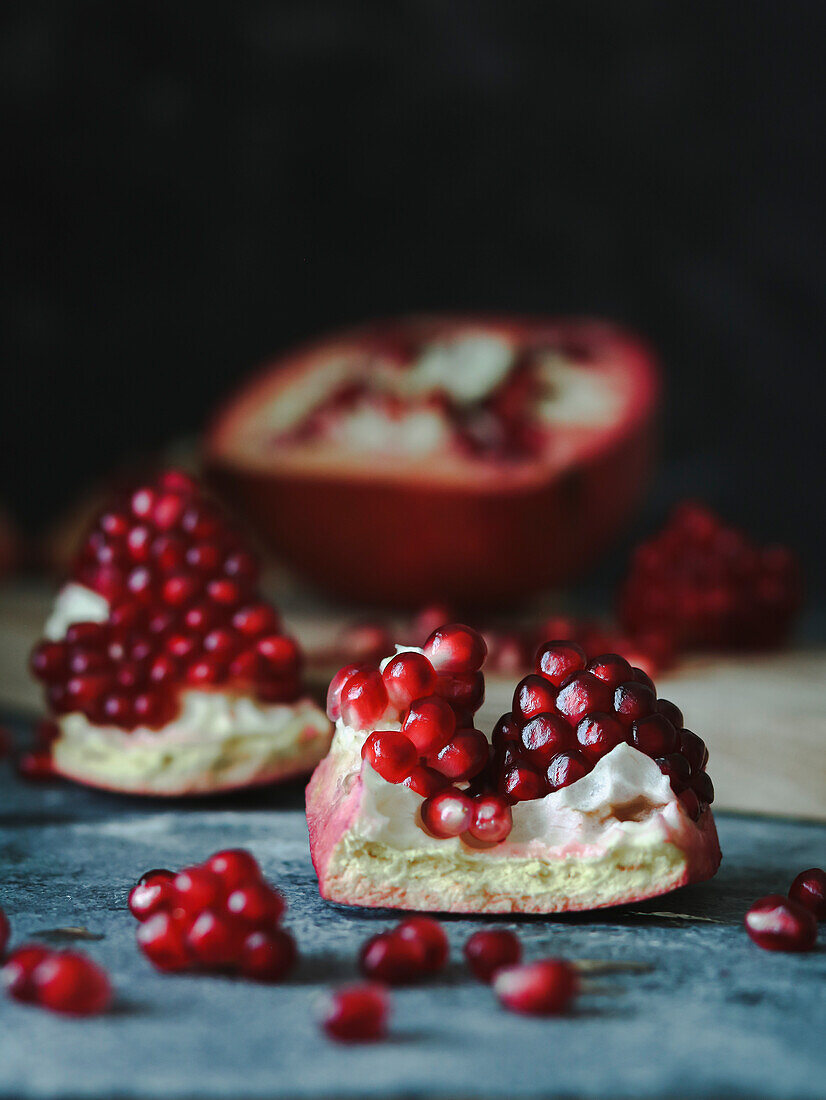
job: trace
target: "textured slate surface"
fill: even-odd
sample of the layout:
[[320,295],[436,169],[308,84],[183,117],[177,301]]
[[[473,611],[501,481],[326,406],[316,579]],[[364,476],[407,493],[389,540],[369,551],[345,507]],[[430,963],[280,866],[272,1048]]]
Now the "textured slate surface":
[[[529,958],[551,953],[573,958],[611,958],[652,963],[652,973],[602,978],[613,992],[583,996],[573,1014],[556,1020],[521,1019],[499,1010],[489,990],[470,981],[460,962],[461,945],[476,922],[447,920],[454,960],[445,975],[428,985],[395,992],[392,1038],[382,1045],[344,1048],[326,1042],[314,1024],[314,1004],[321,988],[354,978],[356,949],[367,935],[391,924],[392,914],[334,908],[320,901],[308,854],[299,788],[185,805],[131,801],[65,786],[25,787],[0,763],[0,898],[18,938],[55,926],[84,925],[106,938],[85,948],[109,969],[118,992],[117,1008],[103,1019],[68,1021],[0,998],[0,1097],[113,1098],[414,1097],[462,1098],[567,1097],[823,1097],[826,947],[804,957],[760,952],[742,932],[741,917],[751,899],[788,885],[796,870],[826,861],[826,827],[729,817],[719,822],[725,862],[716,880],[650,903],[586,917],[501,923],[518,928]],[[134,948],[134,922],[125,907],[128,886],[147,867],[193,863],[226,844],[249,846],[289,899],[288,923],[298,938],[303,960],[290,982],[268,988],[212,977],[165,977],[153,971]],[[718,923],[655,916],[661,910],[715,919]]]

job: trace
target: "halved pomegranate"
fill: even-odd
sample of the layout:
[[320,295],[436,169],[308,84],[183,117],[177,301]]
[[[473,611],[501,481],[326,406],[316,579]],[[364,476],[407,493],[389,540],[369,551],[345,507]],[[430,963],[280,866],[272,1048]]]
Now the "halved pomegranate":
[[637,338],[609,324],[591,320],[455,316],[422,316],[377,322],[332,336],[276,359],[243,386],[215,419],[206,439],[207,464],[220,485],[244,507],[270,545],[290,566],[332,592],[397,606],[419,606],[434,599],[498,603],[567,579],[597,557],[639,500],[649,473],[659,376],[651,351]]
[[115,499],[101,512],[81,548],[69,581],[64,585],[31,660],[32,673],[41,681],[59,732],[49,746],[55,772],[91,785],[132,792],[171,795],[200,793],[267,782],[310,771],[329,746],[330,726],[317,706],[301,694],[301,654],[295,642],[283,632],[279,616],[258,592],[258,560],[215,504],[188,475],[171,470]]
[[[421,649],[400,649],[378,667],[348,666],[332,680],[328,711],[338,719],[330,755],[317,767],[306,792],[311,851],[323,897],[346,904],[457,912],[551,912],[589,909],[649,898],[714,875],[721,857],[712,814],[713,786],[706,772],[708,755],[703,739],[686,729],[678,706],[658,696],[647,675],[616,653],[591,658],[571,641],[547,642],[537,654],[536,669],[515,687],[512,710],[497,721],[491,739],[471,727],[485,684],[468,710],[463,699],[451,700],[444,683],[460,677],[485,677],[477,668],[486,656],[482,637],[467,627],[456,624],[437,628]],[[371,682],[393,685],[371,707],[345,709],[344,702]],[[413,698],[413,684],[432,694]]]

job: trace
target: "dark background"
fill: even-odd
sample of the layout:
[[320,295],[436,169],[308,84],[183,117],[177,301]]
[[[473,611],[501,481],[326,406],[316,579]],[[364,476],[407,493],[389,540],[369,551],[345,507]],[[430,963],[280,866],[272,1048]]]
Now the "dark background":
[[0,410],[1,498],[33,530],[83,486],[121,460],[198,430],[221,396],[261,358],[308,334],[372,315],[424,308],[481,308],[602,313],[643,330],[661,350],[668,377],[663,466],[652,509],[690,490],[762,535],[794,542],[807,556],[811,583],[826,547],[823,519],[824,174],[822,163],[826,6],[821,1],[772,3],[527,3],[450,0],[222,4],[7,2],[3,5],[0,74],[3,113],[0,302],[3,386]]

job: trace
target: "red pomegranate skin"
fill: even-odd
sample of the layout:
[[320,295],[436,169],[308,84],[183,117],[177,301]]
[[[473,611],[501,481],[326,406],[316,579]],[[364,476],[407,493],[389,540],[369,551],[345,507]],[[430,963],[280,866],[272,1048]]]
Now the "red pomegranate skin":
[[[468,324],[489,325],[523,339],[589,343],[595,334],[626,362],[635,395],[632,412],[564,464],[538,456],[530,475],[515,482],[504,465],[484,480],[462,481],[400,477],[384,479],[347,469],[346,461],[332,474],[297,473],[242,465],[227,453],[230,434],[242,430],[244,413],[306,367],[311,357],[372,338],[370,326],[315,343],[266,366],[215,419],[205,439],[206,469],[216,488],[243,510],[259,533],[284,562],[322,588],[339,596],[390,606],[416,608],[433,601],[498,606],[577,576],[599,557],[632,514],[646,486],[653,465],[656,417],[659,400],[659,369],[647,344],[623,330],[594,321],[484,316],[447,316],[436,319],[441,330]],[[405,333],[435,321],[425,317],[395,323]]]

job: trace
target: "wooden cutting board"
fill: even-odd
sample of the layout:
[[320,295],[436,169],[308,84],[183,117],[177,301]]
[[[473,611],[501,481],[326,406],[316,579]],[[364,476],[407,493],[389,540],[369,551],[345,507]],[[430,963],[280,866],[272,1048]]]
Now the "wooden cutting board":
[[[708,742],[711,758],[709,767],[716,789],[715,809],[826,820],[826,649],[804,649],[763,656],[729,656],[693,658],[658,678],[658,694],[673,699],[682,709],[688,725]],[[0,589],[0,708],[33,715],[41,711],[40,693],[27,672],[28,653],[40,634],[53,594],[46,585],[18,584]],[[342,620],[325,614],[303,614],[298,610],[287,616],[287,626],[304,645],[310,661],[309,682],[320,699],[335,668],[313,659],[331,644]],[[499,716],[510,709],[514,680],[488,675],[486,701],[479,716],[480,727],[489,731]]]

